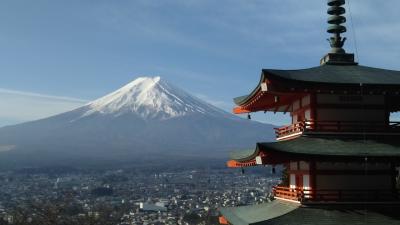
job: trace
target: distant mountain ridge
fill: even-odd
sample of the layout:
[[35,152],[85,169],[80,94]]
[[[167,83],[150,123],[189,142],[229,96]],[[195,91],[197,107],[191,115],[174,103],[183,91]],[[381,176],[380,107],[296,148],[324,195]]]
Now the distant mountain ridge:
[[193,96],[158,77],[140,77],[111,93],[74,110],[41,120],[0,128],[0,159],[9,157],[17,163],[21,160],[28,163],[36,161],[50,161],[56,163],[71,161],[76,159],[111,160],[136,160],[140,158],[171,157],[194,157],[198,156],[217,157],[227,156],[227,151],[242,148],[253,148],[256,141],[271,141],[273,134],[272,126],[239,118]]

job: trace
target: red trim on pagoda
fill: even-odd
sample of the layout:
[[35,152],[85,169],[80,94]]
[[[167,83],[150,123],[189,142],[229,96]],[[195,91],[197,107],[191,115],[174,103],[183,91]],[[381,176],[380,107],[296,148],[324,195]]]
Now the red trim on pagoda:
[[256,166],[257,164],[255,158],[254,160],[244,161],[246,162],[241,162],[234,160],[229,160],[227,163],[227,167],[232,168],[238,168],[249,167]]
[[219,223],[222,225],[229,225],[229,223],[226,219],[225,217],[221,216],[219,218]]
[[232,168],[236,168],[251,167],[259,165],[275,165],[284,163],[289,161],[289,155],[280,153],[259,151],[259,154],[247,160],[240,161],[236,160],[229,160],[227,163],[227,167]]
[[266,92],[260,91],[247,102],[245,104],[238,106],[233,109],[233,113],[240,114],[260,111],[287,112],[290,108],[292,102],[299,98],[303,97],[304,94],[298,93],[283,94],[281,93]]
[[244,114],[252,112],[252,111],[244,109],[241,107],[236,107],[233,109],[233,113],[236,114]]
[[278,141],[283,140],[287,140],[295,138],[302,135],[305,130],[310,127],[307,127],[307,123],[303,121],[296,123],[291,125],[278,128],[274,128],[275,130],[276,137]]

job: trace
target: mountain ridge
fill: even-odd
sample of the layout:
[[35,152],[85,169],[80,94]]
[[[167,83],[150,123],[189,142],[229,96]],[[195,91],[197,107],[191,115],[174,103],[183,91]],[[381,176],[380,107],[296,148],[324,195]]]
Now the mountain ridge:
[[65,157],[81,159],[86,158],[112,160],[116,159],[133,160],[140,158],[167,156],[175,157],[184,156],[228,156],[227,151],[243,148],[254,148],[256,142],[272,140],[273,134],[272,125],[258,123],[237,117],[193,96],[158,77],[140,77],[115,91],[74,110],[47,118],[17,125],[0,128],[0,147],[8,150],[0,153],[0,157],[10,157],[17,162],[21,158],[25,158],[29,162],[35,158],[41,159],[48,158],[55,163],[59,163]]

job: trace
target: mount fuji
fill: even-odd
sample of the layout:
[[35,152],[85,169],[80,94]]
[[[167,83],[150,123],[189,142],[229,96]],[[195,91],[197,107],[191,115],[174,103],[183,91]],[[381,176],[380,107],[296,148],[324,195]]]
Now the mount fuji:
[[0,128],[0,164],[12,165],[22,163],[26,165],[34,165],[42,163],[67,164],[74,162],[91,163],[109,161],[135,161],[153,158],[165,159],[170,158],[193,157],[227,157],[227,151],[243,148],[253,148],[256,142],[271,140],[273,136],[272,125],[262,124],[237,117],[193,96],[158,77],[140,77],[111,93],[74,110],[44,119],[12,126]]
[[180,117],[191,114],[206,114],[215,116],[225,114],[220,110],[190,95],[178,88],[170,85],[159,77],[140,77],[112,93],[92,102],[87,105],[89,109],[84,113],[83,117],[89,116],[98,113],[112,115],[115,117],[130,113],[135,114],[145,120],[164,120],[176,117]]

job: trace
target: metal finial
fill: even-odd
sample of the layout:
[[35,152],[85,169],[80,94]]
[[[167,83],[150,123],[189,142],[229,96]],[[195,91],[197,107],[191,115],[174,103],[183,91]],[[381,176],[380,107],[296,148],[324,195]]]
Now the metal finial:
[[328,22],[330,25],[327,30],[327,32],[332,34],[334,35],[327,40],[330,42],[331,49],[332,47],[331,53],[345,53],[345,50],[343,48],[346,38],[341,38],[341,33],[343,33],[347,31],[346,27],[342,25],[342,24],[346,22],[346,17],[342,16],[344,15],[346,11],[344,7],[341,7],[345,4],[345,0],[328,0],[328,5],[329,7],[327,13],[330,15],[328,19]]

